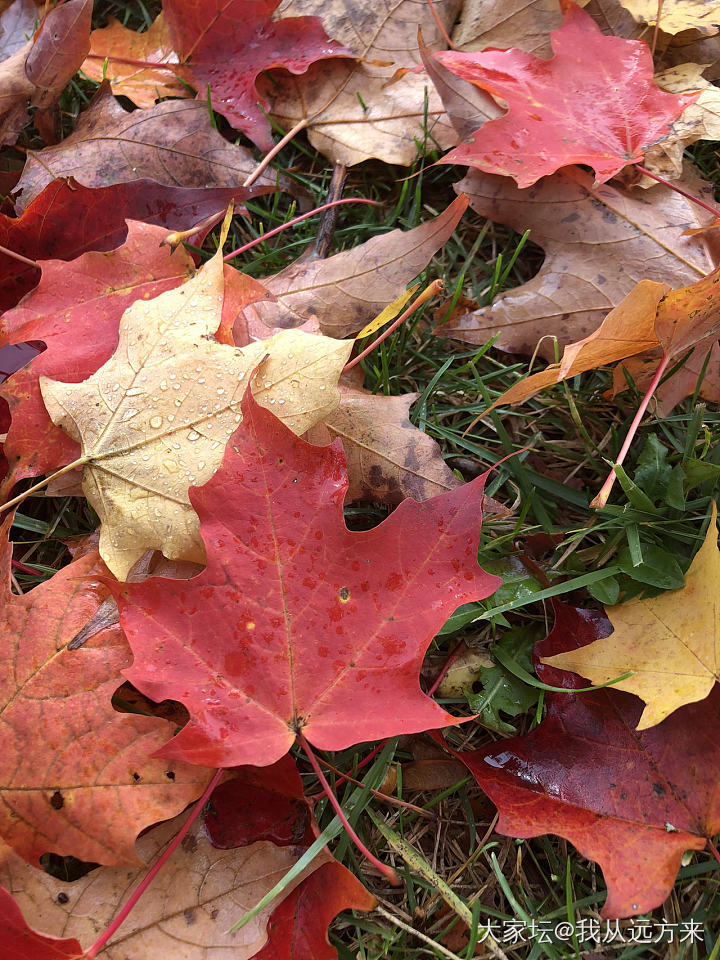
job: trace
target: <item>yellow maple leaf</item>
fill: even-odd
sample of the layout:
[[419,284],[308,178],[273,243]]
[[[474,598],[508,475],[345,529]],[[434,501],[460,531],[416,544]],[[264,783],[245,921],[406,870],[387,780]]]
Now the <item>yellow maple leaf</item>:
[[649,599],[637,599],[605,609],[614,629],[611,635],[573,651],[542,659],[543,663],[576,673],[596,684],[604,683],[631,669],[631,676],[614,684],[615,688],[635,694],[647,703],[637,728],[642,731],[659,723],[681,706],[706,698],[720,675],[720,556],[716,521],[717,510],[713,504],[712,516],[704,542],[688,570],[683,587]]
[[122,580],[147,549],[160,549],[168,559],[205,561],[196,515],[189,503],[188,488],[208,481],[221,463],[226,442],[241,421],[240,404],[253,370],[261,363],[252,385],[254,397],[299,435],[330,414],[339,403],[337,381],[354,343],[287,329],[269,339],[238,348],[217,343],[212,334],[219,326],[223,301],[223,262],[220,250],[190,281],[149,301],[137,300],[122,316],[117,352],[94,374],[82,383],[68,384],[41,378],[42,395],[51,418],[82,445],[83,490],[101,519],[100,552],[111,571]]

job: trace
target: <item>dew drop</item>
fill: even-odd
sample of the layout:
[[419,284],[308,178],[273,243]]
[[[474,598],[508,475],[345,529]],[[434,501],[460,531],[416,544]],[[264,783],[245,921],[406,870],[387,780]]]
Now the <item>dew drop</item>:
[[142,388],[130,388],[125,391],[125,396],[136,396],[142,394]]
[[153,416],[150,420],[150,426],[154,429],[161,427],[162,423],[162,416]]
[[200,438],[200,434],[194,431],[190,431],[187,436],[188,441],[195,441]]

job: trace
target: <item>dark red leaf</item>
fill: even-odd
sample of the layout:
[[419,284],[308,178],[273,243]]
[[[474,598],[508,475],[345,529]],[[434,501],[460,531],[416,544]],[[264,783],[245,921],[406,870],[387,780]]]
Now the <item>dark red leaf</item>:
[[[250,194],[243,187],[202,189],[170,187],[148,180],[139,180],[93,189],[65,179],[51,182],[18,219],[0,214],[0,244],[33,261],[48,259],[71,260],[90,250],[105,251],[121,245],[127,234],[126,219],[133,219],[179,231],[187,229],[226,209],[230,200],[241,201]],[[0,252],[0,310],[8,310],[39,282],[40,269],[23,263]]]
[[609,917],[624,917],[646,912],[661,904],[670,893],[684,852],[705,848],[707,838],[720,831],[720,690],[717,686],[706,700],[679,709],[661,724],[641,732],[635,731],[643,706],[639,698],[607,688],[587,693],[572,693],[575,688],[588,685],[580,677],[540,664],[539,658],[575,649],[610,634],[613,626],[599,612],[578,609],[555,602],[556,624],[550,635],[535,647],[535,667],[540,680],[571,692],[547,694],[547,716],[538,728],[524,736],[504,741],[491,750],[457,754],[500,810],[498,830],[507,835],[526,838],[552,832],[566,838],[585,856],[601,865],[609,893],[602,915]]

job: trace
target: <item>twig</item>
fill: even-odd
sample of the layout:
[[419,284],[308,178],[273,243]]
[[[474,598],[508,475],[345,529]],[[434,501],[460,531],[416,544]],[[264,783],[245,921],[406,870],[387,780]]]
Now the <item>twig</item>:
[[438,14],[434,6],[433,0],[426,0],[431,13],[442,36],[446,42],[449,49],[453,50],[457,49],[449,36],[445,27],[440,19]]
[[[338,216],[337,207],[332,207],[323,214],[318,231],[315,244],[315,254],[317,258],[324,259],[327,255],[337,223]],[[328,189],[327,202],[337,200],[341,197],[347,174],[347,169],[345,165],[336,161],[334,165],[332,176]]]
[[308,124],[307,119],[302,119],[287,133],[281,139],[265,156],[252,173],[246,179],[243,184],[244,187],[249,187],[254,183],[274,158],[285,146],[289,142]]
[[380,202],[362,198],[345,198],[322,205],[306,213],[300,215],[252,240],[223,257],[223,261],[227,262],[240,254],[304,220],[319,213],[332,206],[353,203],[360,203],[368,205],[383,206]]
[[214,775],[183,826],[176,835],[166,849],[136,888],[122,909],[99,938],[89,947],[85,954],[86,958],[95,958],[100,951],[126,918],[161,868],[178,847],[199,815],[221,777],[224,772],[224,768],[219,768]]
[[343,369],[342,373],[345,373],[351,369],[388,337],[413,313],[421,306],[430,299],[443,290],[443,281],[438,279],[433,281],[383,333],[371,344],[357,356],[347,363]]
[[26,264],[32,267],[39,268],[39,264],[37,262],[25,257],[24,256],[1,245],[0,246],[0,253]]
[[316,757],[309,744],[302,734],[298,734],[298,742],[304,751],[330,802],[337,814],[350,838],[363,856],[379,870],[389,881],[394,886],[401,886],[401,880],[393,868],[385,864],[372,854],[359,837],[349,822],[337,798],[334,794],[324,775]]
[[459,956],[442,945],[403,921],[383,908],[379,906],[375,908],[375,912],[380,914],[393,924],[416,937],[421,941],[431,946],[433,949],[451,960],[462,960]]
[[[615,466],[621,466],[626,456],[632,441],[638,429],[648,405],[670,361],[670,356],[664,355],[659,365],[644,397],[632,422],[620,451],[615,461]],[[598,495],[591,501],[590,507],[594,509],[605,507],[616,478],[614,467],[610,472]]]
[[638,171],[662,184],[677,193],[709,212],[716,218],[720,218],[720,210],[681,188],[675,184],[652,172],[639,164],[635,164]]

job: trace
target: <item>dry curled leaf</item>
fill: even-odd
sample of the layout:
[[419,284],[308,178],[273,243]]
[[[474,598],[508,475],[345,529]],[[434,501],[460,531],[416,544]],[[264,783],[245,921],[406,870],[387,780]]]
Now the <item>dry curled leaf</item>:
[[[270,104],[270,114],[286,130],[305,119],[311,144],[328,158],[351,166],[374,156],[390,163],[409,164],[417,157],[417,143],[425,142],[425,119],[432,138],[444,149],[458,140],[444,113],[441,101],[427,77],[410,71],[422,62],[416,45],[419,27],[432,51],[446,48],[443,37],[428,5],[410,0],[352,0],[292,0],[281,5],[282,16],[313,13],[321,18],[327,33],[342,42],[357,57],[357,61],[335,61],[314,65],[301,77],[277,73],[260,83],[261,89]],[[450,28],[460,5],[459,0],[435,0],[433,6],[445,29]]]
[[[720,244],[715,240],[681,236],[686,228],[709,222],[713,216],[661,184],[648,191],[632,193],[609,184],[593,187],[591,175],[576,168],[567,168],[522,191],[509,179],[473,171],[455,188],[468,195],[471,207],[480,214],[522,232],[530,227],[532,238],[547,254],[540,270],[530,281],[496,297],[492,304],[445,323],[436,332],[481,346],[498,333],[498,346],[514,352],[537,353],[548,360],[554,359],[553,336],[560,346],[586,337],[598,327],[609,310],[618,305],[637,283],[644,279],[679,287],[694,282],[712,271],[720,255]],[[690,169],[680,186],[712,202],[712,190]]]
[[205,554],[196,517],[188,498],[188,488],[206,483],[221,462],[226,442],[241,420],[240,405],[251,371],[267,357],[253,386],[259,403],[273,405],[284,422],[299,434],[333,411],[339,400],[336,384],[353,343],[293,331],[283,331],[270,339],[239,349],[218,343],[213,336],[221,321],[224,292],[222,250],[218,253],[187,283],[154,299],[136,301],[122,316],[117,352],[94,374],[79,385],[41,379],[42,396],[52,419],[81,444],[85,493],[102,520],[100,552],[111,570],[122,579],[147,549],[159,549],[169,558],[203,562]]
[[[57,145],[30,152],[16,189],[21,193],[16,207],[22,212],[54,178],[71,176],[87,187],[98,187],[146,178],[168,186],[183,187],[240,187],[256,165],[249,149],[228,143],[211,124],[206,105],[196,101],[168,101],[144,110],[126,111],[115,99],[106,83],[99,88],[87,109],[79,115],[72,132]],[[263,174],[246,196],[276,190],[276,175]]]

